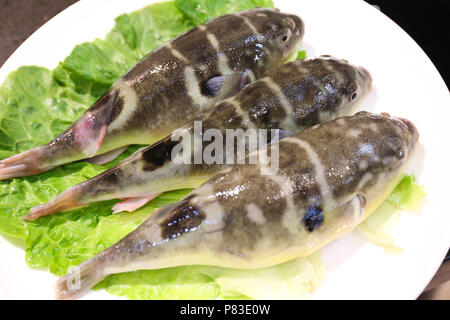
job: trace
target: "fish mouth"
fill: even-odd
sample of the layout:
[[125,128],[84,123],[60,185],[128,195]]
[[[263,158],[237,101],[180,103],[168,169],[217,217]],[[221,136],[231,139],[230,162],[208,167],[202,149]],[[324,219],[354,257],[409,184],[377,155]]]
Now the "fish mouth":
[[283,25],[288,28],[292,35],[292,38],[290,42],[286,47],[286,48],[282,54],[281,60],[283,64],[291,61],[295,61],[301,46],[302,41],[304,34],[304,24],[301,18],[295,15],[291,14],[285,14],[283,20]]
[[292,19],[289,15],[286,19],[288,26],[290,29],[295,30],[297,26],[297,25],[294,20],[295,19]]
[[367,90],[371,90],[373,81],[372,77],[369,71],[363,67],[360,66],[358,70],[359,75],[362,81],[365,88],[367,88]]
[[288,15],[287,18],[287,22],[289,27],[292,31],[293,34],[299,39],[298,42],[300,43],[304,35],[305,27],[303,20],[299,17],[295,15]]
[[289,14],[287,19],[289,24],[291,24],[292,29],[294,30],[298,30],[299,32],[303,32],[304,28],[304,23],[302,19],[296,15],[291,14],[290,16]]
[[404,125],[405,125],[413,143],[417,143],[419,139],[420,134],[417,128],[410,120],[403,118],[396,118]]
[[418,142],[420,134],[416,126],[409,120],[405,118],[397,117],[392,117],[389,113],[383,112],[382,111],[381,116],[387,117],[389,118],[400,126],[406,134],[410,144],[415,144]]

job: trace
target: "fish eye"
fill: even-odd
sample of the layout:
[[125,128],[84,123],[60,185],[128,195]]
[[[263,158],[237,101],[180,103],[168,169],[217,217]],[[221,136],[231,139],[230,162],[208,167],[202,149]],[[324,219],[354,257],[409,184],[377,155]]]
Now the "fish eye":
[[287,44],[288,43],[290,38],[291,38],[292,32],[289,28],[284,28],[284,29],[277,32],[277,36],[279,41],[283,44]]
[[282,43],[285,43],[289,41],[291,34],[291,32],[288,28],[288,30],[282,33],[280,37],[281,38],[279,38]]
[[357,97],[357,92],[354,92],[351,97],[350,100],[350,101],[354,101]]

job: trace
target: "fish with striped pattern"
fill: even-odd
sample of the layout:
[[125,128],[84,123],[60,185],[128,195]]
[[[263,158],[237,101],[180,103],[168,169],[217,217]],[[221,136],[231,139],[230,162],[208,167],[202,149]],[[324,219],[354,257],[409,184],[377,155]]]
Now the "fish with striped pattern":
[[[200,135],[194,136],[195,121],[175,131],[173,135],[183,135],[202,140],[198,143],[206,150],[208,141],[202,138],[210,128],[222,133],[217,139],[223,139],[221,148],[223,159],[214,163],[194,161],[194,147],[190,151],[191,160],[189,164],[173,161],[172,154],[178,143],[170,135],[154,144],[140,150],[114,167],[93,178],[72,187],[62,193],[48,203],[34,207],[25,219],[31,220],[60,211],[65,211],[89,205],[94,202],[115,199],[126,199],[113,207],[113,212],[132,211],[142,206],[160,193],[176,189],[197,187],[230,163],[236,163],[238,156],[237,147],[227,148],[226,131],[230,129],[281,129],[281,135],[289,135],[322,122],[328,121],[340,116],[353,114],[358,102],[370,91],[372,79],[368,71],[361,67],[353,65],[344,60],[327,56],[292,62],[272,70],[261,79],[247,86],[236,95],[219,103],[210,114],[200,119],[202,126]],[[225,161],[230,155],[234,161]],[[248,154],[248,149],[243,153]]]
[[[76,274],[70,273],[56,282],[56,297],[60,299],[76,298],[84,294],[87,290],[110,274],[145,269],[154,269],[186,265],[200,264],[242,269],[254,269],[278,264],[292,259],[310,254],[333,240],[350,232],[379,206],[399,182],[416,147],[419,135],[417,129],[410,121],[385,114],[378,115],[366,112],[360,112],[353,116],[344,117],[310,128],[296,135],[282,139],[279,143],[279,169],[269,175],[263,172],[268,168],[261,164],[249,165],[235,165],[224,170],[193,191],[182,200],[160,209],[149,216],[140,226],[117,243],[77,267]],[[72,287],[69,280],[77,276],[80,286]]]
[[172,131],[202,113],[209,111],[219,101],[233,94],[255,78],[259,78],[270,68],[281,64],[294,57],[298,49],[304,33],[304,24],[298,16],[279,12],[271,9],[256,8],[254,9],[219,17],[195,28],[153,51],[133,67],[120,79],[70,127],[48,144],[37,147],[0,161],[0,180],[37,174],[66,163],[86,159],[98,164],[109,162],[125,150],[128,144],[150,144],[164,137]]

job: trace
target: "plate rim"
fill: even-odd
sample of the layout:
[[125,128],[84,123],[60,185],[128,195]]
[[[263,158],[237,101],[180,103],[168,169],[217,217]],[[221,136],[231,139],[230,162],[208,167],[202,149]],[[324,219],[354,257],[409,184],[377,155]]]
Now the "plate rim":
[[[54,23],[55,19],[60,19],[61,15],[66,15],[76,8],[86,5],[89,0],[81,0],[73,4],[72,4],[50,19],[35,31],[22,43],[13,51],[0,68],[0,82],[3,83],[8,74],[23,65],[18,65],[14,66],[15,57],[21,54],[30,38],[36,38]],[[366,3],[362,6],[371,7],[371,10],[375,10],[391,23],[391,25],[396,27],[401,33],[414,43],[415,47],[419,49],[422,55],[425,59],[424,62],[432,66],[434,74],[438,76],[440,85],[443,89],[448,91],[447,85],[446,85],[442,75],[426,53],[408,33],[404,30],[393,20],[381,11],[375,8],[370,4],[363,1],[359,1],[353,0],[352,3]],[[440,262],[434,262],[434,271],[424,285],[419,293],[415,295],[417,297],[425,289],[427,285],[441,265],[442,261],[450,246],[450,236],[449,234],[448,239],[447,249],[442,253]],[[148,0],[147,5],[161,1]],[[282,0],[274,0],[275,4]],[[447,100],[450,101],[450,97],[449,96]],[[87,41],[91,41],[94,39],[86,40]],[[66,56],[70,55],[69,51]],[[130,11],[135,9],[130,9]]]

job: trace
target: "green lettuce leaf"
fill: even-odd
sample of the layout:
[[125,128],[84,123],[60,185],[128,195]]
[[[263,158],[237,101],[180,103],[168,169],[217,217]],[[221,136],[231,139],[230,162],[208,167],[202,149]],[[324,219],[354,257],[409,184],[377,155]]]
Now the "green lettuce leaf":
[[181,0],[175,0],[176,6],[192,21],[196,24],[201,24],[215,17],[236,12],[245,10],[256,7],[260,7],[273,8],[273,4],[272,0],[246,0],[242,1],[232,0],[193,0],[189,1]]
[[316,253],[308,257],[296,259],[276,266],[253,270],[242,270],[205,266],[187,266],[165,269],[129,272],[108,277],[95,288],[103,288],[115,295],[125,296],[130,299],[251,299],[302,299],[319,284],[323,276],[324,270],[319,258],[320,253]]
[[[0,158],[5,158],[17,153],[48,142],[78,118],[86,108],[102,95],[107,88],[146,54],[163,43],[214,16],[246,9],[256,6],[272,6],[272,1],[227,1],[218,6],[216,1],[186,1],[158,3],[132,13],[118,16],[114,27],[104,40],[97,39],[92,42],[77,45],[69,56],[53,70],[34,66],[22,67],[11,73],[0,87]],[[86,208],[42,218],[35,222],[26,223],[21,220],[33,206],[46,202],[69,187],[96,175],[114,165],[134,151],[135,147],[111,163],[101,166],[80,162],[65,165],[40,175],[0,182],[0,233],[22,240],[26,247],[26,260],[30,267],[48,269],[54,274],[63,275],[69,269],[108,247],[133,230],[155,209],[182,198],[190,190],[181,190],[165,193],[136,212],[111,215],[111,207],[117,201],[110,201],[94,204]],[[110,276],[97,286],[115,294],[124,295],[131,299],[210,298],[246,298],[259,296],[245,290],[245,279],[257,284],[256,273],[229,271],[225,269],[200,266],[192,266],[149,271],[141,271]],[[295,293],[300,295],[305,284],[319,273],[311,272],[318,263],[311,263],[308,257],[260,272],[263,277],[273,276],[272,287],[279,283],[289,286],[290,280],[307,270],[310,277],[303,277],[302,285]],[[200,19],[193,14],[193,7],[205,15]]]
[[296,60],[302,60],[307,58],[307,54],[306,51],[302,50],[298,52]]
[[362,223],[357,228],[373,243],[382,247],[388,252],[393,253],[401,253],[402,249],[395,245],[394,239],[391,235],[400,216],[400,211],[406,211],[413,212],[419,209],[426,195],[422,186],[418,185],[414,176],[406,175],[403,178],[386,200]]

